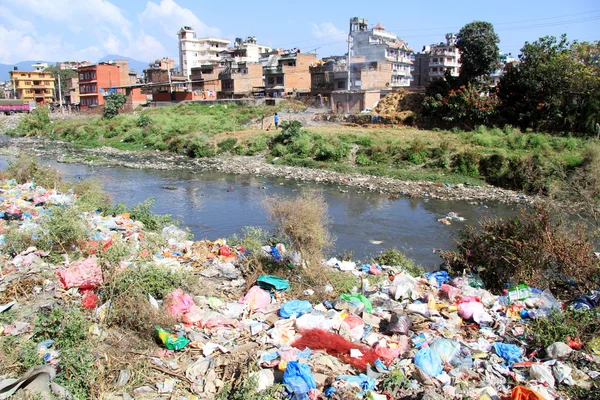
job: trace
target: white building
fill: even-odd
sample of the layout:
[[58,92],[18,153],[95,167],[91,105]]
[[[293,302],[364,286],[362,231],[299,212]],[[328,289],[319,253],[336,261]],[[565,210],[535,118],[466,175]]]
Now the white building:
[[234,42],[234,47],[224,50],[221,54],[221,61],[224,61],[238,63],[258,63],[264,56],[272,51],[272,48],[269,46],[257,44],[257,40],[256,37],[250,36],[244,40],[241,38],[236,38]]
[[48,63],[40,63],[42,62],[38,63],[32,64],[32,69],[33,67],[34,71],[39,72],[43,71],[50,66],[49,65]]
[[220,60],[220,53],[227,48],[231,41],[227,39],[210,37],[206,38],[197,38],[194,29],[188,26],[184,26],[178,33],[179,43],[179,63],[184,76],[189,78],[192,68],[204,65],[218,63]]
[[368,20],[356,17],[350,19],[350,35],[352,39],[351,55],[354,57],[364,57],[366,62],[383,62],[387,61],[391,63],[392,74],[389,81],[391,87],[398,87],[409,86],[412,79],[411,73],[414,69],[413,64],[414,57],[413,50],[407,43],[403,41],[394,33],[386,31],[383,26],[379,23],[371,29],[368,29]]
[[429,75],[430,82],[439,79],[443,79],[446,71],[449,70],[451,75],[457,77],[460,72],[460,50],[456,47],[457,35],[453,33],[449,33],[445,35],[446,43],[432,44],[430,48]]
[[496,69],[490,73],[488,80],[488,84],[493,87],[497,86],[504,73],[505,68],[509,64],[514,64],[518,61],[510,54],[505,54],[500,52],[498,59],[498,64]]

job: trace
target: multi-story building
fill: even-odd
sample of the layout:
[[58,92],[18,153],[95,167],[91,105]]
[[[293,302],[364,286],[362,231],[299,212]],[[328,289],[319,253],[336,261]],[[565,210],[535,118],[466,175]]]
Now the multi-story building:
[[16,97],[25,101],[34,101],[39,104],[47,104],[53,102],[55,83],[55,79],[49,72],[37,71],[20,71],[16,70],[10,71],[10,78],[14,86]]
[[50,66],[49,65],[48,63],[44,63],[38,62],[40,63],[36,63],[32,64],[32,69],[33,67],[34,71],[39,72],[43,71]]
[[78,70],[80,105],[81,109],[85,110],[91,107],[99,106],[104,104],[104,95],[109,92],[116,91],[116,87],[121,86],[121,75],[118,64],[110,63],[99,63],[94,65],[80,67]]
[[64,102],[67,105],[77,105],[80,103],[79,88],[79,81],[78,77],[67,78],[65,90],[64,94],[63,92]]
[[427,86],[430,81],[429,76],[430,49],[429,46],[424,46],[423,51],[414,55],[414,69],[412,73],[413,80],[411,82],[410,87],[422,87]]
[[271,97],[282,97],[288,95],[296,95],[309,94],[311,89],[311,77],[309,67],[315,64],[317,59],[315,54],[303,54],[298,50],[292,50],[288,51],[275,51],[270,54],[263,68],[263,73],[265,81],[265,93]]
[[263,87],[263,67],[261,63],[239,62],[231,62],[219,74],[219,79],[221,83],[221,89],[217,94],[217,98],[237,98],[248,97],[259,88]]
[[196,38],[195,30],[190,26],[183,26],[178,33],[179,45],[179,57],[180,67],[185,77],[190,77],[192,68],[219,62],[221,52],[229,45],[231,41],[227,39],[210,37],[206,38]]
[[152,95],[153,100],[158,101],[168,101],[173,93],[185,92],[189,87],[186,77],[177,73],[179,72],[174,66],[174,60],[169,58],[162,58],[148,65],[150,67],[144,70],[144,81],[145,85],[142,90],[143,93]]
[[487,80],[488,85],[493,87],[497,86],[504,73],[505,70],[508,65],[514,64],[517,62],[517,58],[512,57],[511,53],[507,54],[500,52],[496,68],[491,72]]
[[449,71],[451,75],[457,77],[460,72],[460,52],[456,45],[457,35],[453,33],[449,33],[445,35],[446,43],[432,44],[430,48],[429,75],[430,82],[437,79],[443,79],[446,71]]
[[192,83],[192,88],[194,93],[197,93],[200,99],[216,99],[218,94],[221,90],[221,82],[219,75],[224,71],[226,67],[214,64],[192,68],[190,79]]
[[220,56],[221,60],[221,63],[234,62],[242,62],[255,63],[259,62],[263,56],[272,51],[271,47],[264,45],[257,44],[257,40],[256,37],[249,36],[244,40],[240,38],[235,39],[233,47],[223,51]]
[[361,18],[355,17],[350,19],[350,35],[352,39],[351,54],[354,57],[364,57],[366,62],[379,62],[390,61],[392,65],[389,82],[389,87],[404,87],[409,86],[412,78],[411,73],[413,69],[413,49],[405,42],[400,39],[396,34],[386,31],[383,26],[379,23],[371,29],[368,28],[368,20]]
[[60,63],[60,69],[69,69],[76,70],[81,67],[91,65],[91,61],[65,61]]

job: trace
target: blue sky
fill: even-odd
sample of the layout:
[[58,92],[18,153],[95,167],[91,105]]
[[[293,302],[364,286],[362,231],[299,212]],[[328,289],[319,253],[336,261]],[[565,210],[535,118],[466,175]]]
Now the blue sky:
[[270,0],[246,1],[233,0],[212,2],[196,0],[0,0],[0,63],[15,63],[19,61],[35,59],[54,60],[97,60],[107,54],[117,54],[147,61],[166,56],[177,58],[177,30],[184,25],[193,25],[199,36],[218,36],[231,39],[251,35],[257,36],[259,43],[286,48],[298,47],[304,52],[316,50],[319,57],[345,53],[349,17],[358,16],[367,19],[372,26],[380,21],[386,29],[396,33],[418,52],[425,45],[442,41],[445,33],[456,32],[465,24],[474,20],[492,21],[501,39],[500,50],[517,55],[525,40],[532,41],[542,36],[567,33],[570,40],[590,41],[600,39],[600,0],[570,0],[440,1],[436,0],[403,2],[397,0],[357,1]]

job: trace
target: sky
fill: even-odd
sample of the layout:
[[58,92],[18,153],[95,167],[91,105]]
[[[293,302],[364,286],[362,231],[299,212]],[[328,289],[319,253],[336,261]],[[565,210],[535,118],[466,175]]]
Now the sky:
[[591,41],[600,39],[600,0],[519,0],[491,1],[471,0],[404,2],[396,0],[357,1],[271,0],[236,0],[210,2],[197,0],[0,0],[0,63],[9,64],[27,60],[61,61],[66,60],[89,60],[94,62],[106,55],[115,54],[148,62],[166,56],[178,59],[177,32],[181,26],[187,25],[195,28],[198,37],[215,36],[231,39],[237,37],[256,36],[260,44],[287,49],[298,48],[303,52],[315,52],[320,57],[345,54],[347,50],[346,41],[350,17],[367,18],[371,27],[380,21],[386,30],[396,33],[416,51],[420,51],[423,46],[443,41],[445,33],[456,32],[467,23],[477,20],[492,22],[500,38],[499,50],[517,56],[525,41],[533,41],[542,36],[567,34],[570,40]]

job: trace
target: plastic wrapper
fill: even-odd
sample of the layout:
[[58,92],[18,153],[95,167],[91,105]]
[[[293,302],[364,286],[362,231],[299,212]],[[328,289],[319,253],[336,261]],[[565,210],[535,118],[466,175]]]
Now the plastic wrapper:
[[59,280],[59,285],[64,289],[68,289],[73,287],[77,287],[81,290],[88,290],[93,289],[99,286],[103,283],[103,278],[102,269],[98,266],[96,257],[91,257],[82,262],[65,269],[59,269],[57,273]]
[[312,306],[309,301],[301,300],[292,300],[283,304],[279,312],[280,317],[285,318],[289,318],[293,316],[297,317],[303,314],[310,312],[312,310]]
[[364,305],[365,309],[368,313],[372,313],[373,309],[370,300],[363,295],[359,293],[354,293],[356,294],[344,294],[340,295],[340,298],[349,302],[357,306],[361,305],[360,304]]
[[508,344],[499,342],[495,342],[493,346],[497,354],[503,358],[507,361],[509,365],[521,361],[522,353],[523,355],[522,349],[513,344]]
[[460,346],[459,342],[442,338],[436,340],[430,345],[431,349],[435,351],[444,363],[450,364],[453,359],[460,353]]
[[167,305],[167,312],[174,317],[178,317],[183,314],[187,313],[194,304],[193,299],[188,295],[183,292],[182,289],[176,289],[165,297],[164,303]]
[[301,364],[295,361],[288,362],[283,377],[283,383],[294,399],[305,400],[309,399],[308,394],[310,390],[316,388],[316,384],[312,373],[309,366],[306,364]]
[[183,336],[178,335],[170,331],[162,329],[161,327],[156,327],[156,332],[158,337],[168,350],[180,350],[186,347],[190,341]]
[[416,354],[414,359],[414,363],[426,374],[430,376],[434,377],[442,373],[443,370],[442,365],[442,361],[438,354],[430,347],[422,347]]
[[396,334],[407,335],[412,326],[412,321],[410,317],[406,314],[402,314],[394,313],[391,317],[387,329],[386,333],[391,334]]

